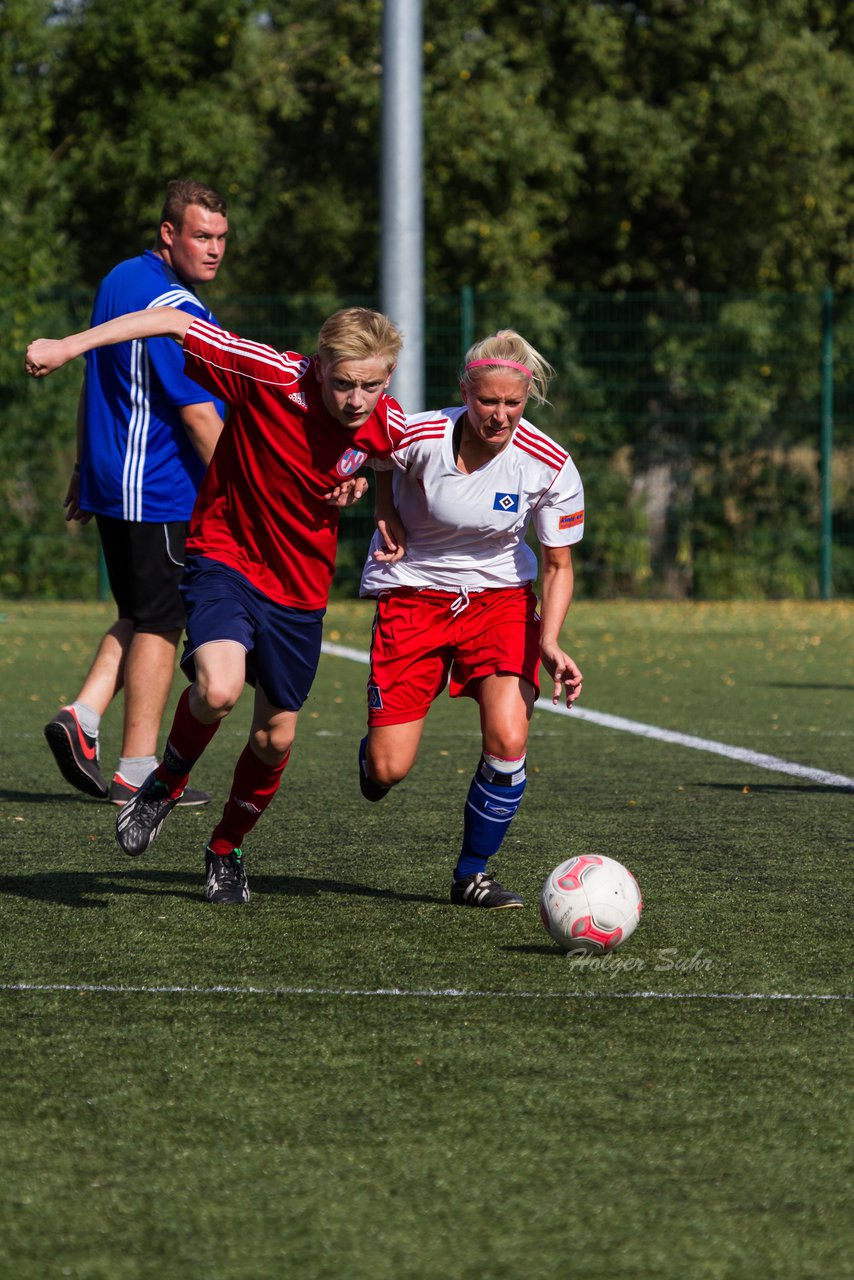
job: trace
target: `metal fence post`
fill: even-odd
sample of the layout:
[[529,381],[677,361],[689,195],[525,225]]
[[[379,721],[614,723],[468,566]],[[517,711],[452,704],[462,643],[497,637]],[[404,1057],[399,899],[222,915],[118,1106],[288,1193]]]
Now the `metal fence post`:
[[833,290],[826,286],[822,292],[821,379],[821,409],[820,450],[821,460],[820,483],[821,518],[820,557],[820,595],[823,600],[832,598],[832,547],[833,537],[832,514],[832,488],[833,418],[834,413],[833,390],[834,335],[833,312]]
[[474,302],[473,287],[465,285],[460,288],[460,312],[461,340],[460,361],[463,361],[467,352],[474,342]]

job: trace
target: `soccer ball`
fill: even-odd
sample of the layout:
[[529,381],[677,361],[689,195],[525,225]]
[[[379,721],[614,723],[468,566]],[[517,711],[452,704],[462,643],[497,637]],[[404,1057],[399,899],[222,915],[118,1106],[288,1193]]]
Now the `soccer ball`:
[[540,915],[545,929],[564,951],[582,954],[605,954],[613,951],[630,937],[637,926],[642,908],[641,893],[635,877],[621,864],[608,856],[584,854],[569,858],[554,869],[544,883],[540,900]]

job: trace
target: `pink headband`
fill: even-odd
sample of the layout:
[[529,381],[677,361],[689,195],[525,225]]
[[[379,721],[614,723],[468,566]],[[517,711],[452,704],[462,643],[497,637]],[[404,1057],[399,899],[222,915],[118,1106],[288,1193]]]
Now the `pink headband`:
[[465,366],[465,371],[480,366],[500,366],[512,368],[521,372],[531,379],[533,376],[532,370],[523,364],[512,360],[502,359],[494,358],[496,359],[480,359],[469,362]]

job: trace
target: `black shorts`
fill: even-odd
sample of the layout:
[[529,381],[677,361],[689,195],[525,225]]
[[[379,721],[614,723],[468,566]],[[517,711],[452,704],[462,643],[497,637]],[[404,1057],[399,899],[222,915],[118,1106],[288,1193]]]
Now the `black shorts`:
[[183,572],[187,522],[142,523],[95,515],[111,590],[117,605],[120,618],[133,620],[137,631],[158,634],[183,629],[187,620],[179,588]]

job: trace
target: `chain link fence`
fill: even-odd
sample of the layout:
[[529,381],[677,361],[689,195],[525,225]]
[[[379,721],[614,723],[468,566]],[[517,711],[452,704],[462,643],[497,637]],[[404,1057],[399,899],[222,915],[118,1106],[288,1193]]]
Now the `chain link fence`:
[[[425,369],[427,403],[407,410],[458,404],[458,373],[468,345],[500,327],[517,328],[556,368],[549,406],[529,406],[529,417],[571,451],[586,484],[586,538],[576,552],[578,594],[589,597],[742,598],[824,598],[854,595],[854,298],[823,295],[480,294],[464,288],[457,296],[427,299]],[[63,370],[46,383],[32,384],[23,377],[20,360],[0,369],[0,482],[9,514],[0,553],[0,592],[15,597],[95,596],[102,588],[94,529],[66,528],[59,509],[73,455],[79,367]],[[312,351],[321,321],[341,305],[378,305],[377,298],[326,296],[208,298],[223,325],[241,334],[286,350]],[[27,338],[85,327],[91,298],[70,294],[0,300],[22,357]],[[371,498],[343,514],[336,593],[354,595],[373,526]]]

